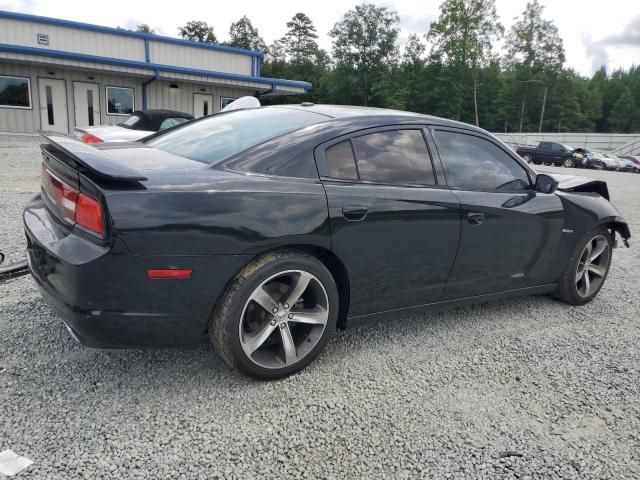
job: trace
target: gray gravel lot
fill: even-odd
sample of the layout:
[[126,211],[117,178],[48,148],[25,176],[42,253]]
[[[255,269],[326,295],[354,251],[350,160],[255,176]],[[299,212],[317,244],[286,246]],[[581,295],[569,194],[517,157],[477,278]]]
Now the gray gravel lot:
[[[640,478],[640,254],[632,241],[632,249],[616,249],[609,279],[597,299],[585,307],[570,307],[542,295],[425,315],[399,315],[396,321],[338,334],[318,361],[299,374],[278,382],[254,382],[226,369],[205,345],[197,350],[96,350],[77,345],[41,298],[29,276],[0,286],[0,451],[8,448],[35,461],[33,465],[13,478],[264,478],[277,477],[332,478]],[[0,136],[0,246],[13,253],[24,247],[20,210],[38,188],[40,158],[35,137]],[[640,236],[640,175],[549,168],[553,172],[577,173],[607,180],[615,203],[630,223],[632,232]]]

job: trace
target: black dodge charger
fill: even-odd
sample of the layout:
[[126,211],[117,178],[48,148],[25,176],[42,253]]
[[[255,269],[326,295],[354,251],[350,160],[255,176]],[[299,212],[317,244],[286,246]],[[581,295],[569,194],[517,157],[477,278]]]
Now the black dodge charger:
[[606,279],[617,234],[627,243],[630,233],[626,222],[610,203],[606,183],[577,177],[537,174],[493,135],[473,126],[429,116],[379,109],[304,104],[234,111],[190,122],[140,143],[87,145],[66,136],[47,134],[42,150],[42,190],[23,211],[30,269],[44,298],[61,316],[73,337],[83,344],[100,347],[193,345],[209,337],[222,360],[249,375],[261,378],[283,377],[301,369],[319,355],[335,330],[419,309],[440,309],[520,295],[549,293],[568,304],[581,305],[594,299]]

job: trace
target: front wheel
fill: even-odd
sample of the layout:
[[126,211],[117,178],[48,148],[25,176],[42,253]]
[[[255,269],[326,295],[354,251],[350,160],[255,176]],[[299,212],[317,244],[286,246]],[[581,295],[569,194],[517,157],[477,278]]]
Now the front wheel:
[[320,354],[335,330],[338,316],[339,297],[335,281],[323,263],[311,256],[293,252],[279,252],[265,255],[248,265],[235,280],[217,306],[210,322],[209,329],[211,340],[216,351],[227,364],[252,377],[263,379],[272,379],[284,377],[301,370]]
[[566,158],[563,163],[564,167],[568,168],[572,168],[575,167],[575,162],[573,158],[569,157],[570,158]]
[[532,163],[532,159],[530,155],[528,154],[524,154],[522,158],[527,163]]
[[605,227],[598,227],[586,235],[579,244],[561,276],[557,289],[553,296],[567,303],[575,305],[582,305],[588,303],[598,294],[606,279],[611,264],[613,241],[611,235]]

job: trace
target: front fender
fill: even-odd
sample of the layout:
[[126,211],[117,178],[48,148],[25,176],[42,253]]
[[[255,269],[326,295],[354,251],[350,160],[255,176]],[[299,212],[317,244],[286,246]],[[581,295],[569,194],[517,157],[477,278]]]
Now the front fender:
[[[565,231],[570,231],[578,238],[599,225],[605,226],[619,233],[626,242],[631,236],[629,227],[625,219],[609,201],[598,193],[592,192],[569,192],[560,190],[556,193],[562,200],[565,213]],[[605,185],[606,189],[606,183],[600,182]]]

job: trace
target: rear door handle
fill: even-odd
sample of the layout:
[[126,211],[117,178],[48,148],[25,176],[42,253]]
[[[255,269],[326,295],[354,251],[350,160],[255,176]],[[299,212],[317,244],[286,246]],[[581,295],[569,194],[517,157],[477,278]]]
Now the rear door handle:
[[483,223],[485,219],[485,215],[483,213],[473,212],[469,212],[467,215],[468,222],[473,225],[479,225]]
[[342,213],[344,218],[349,221],[358,221],[362,220],[366,217],[368,209],[364,206],[346,206],[342,208]]

